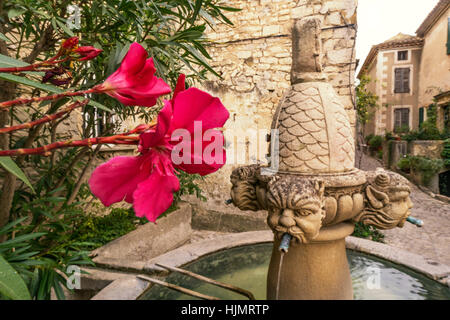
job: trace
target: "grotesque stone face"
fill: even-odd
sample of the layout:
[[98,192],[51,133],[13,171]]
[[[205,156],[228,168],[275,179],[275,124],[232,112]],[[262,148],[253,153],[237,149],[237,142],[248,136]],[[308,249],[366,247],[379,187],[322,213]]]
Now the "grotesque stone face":
[[306,243],[318,236],[325,213],[323,207],[323,200],[324,186],[323,182],[313,181],[297,177],[281,176],[277,179],[270,182],[267,187],[268,224],[278,238],[282,237],[284,233],[289,233],[298,243]]
[[250,210],[255,211],[265,209],[265,189],[260,186],[258,182],[257,176],[260,169],[259,165],[252,165],[238,168],[232,171],[230,178],[232,184],[231,195],[234,205],[242,210]]
[[379,169],[375,171],[367,173],[368,184],[365,190],[365,195],[367,199],[367,206],[360,216],[354,220],[359,221],[365,224],[375,226],[381,229],[388,229],[396,227],[403,227],[412,207],[412,203],[410,197],[410,193],[409,182],[403,177],[398,174]]

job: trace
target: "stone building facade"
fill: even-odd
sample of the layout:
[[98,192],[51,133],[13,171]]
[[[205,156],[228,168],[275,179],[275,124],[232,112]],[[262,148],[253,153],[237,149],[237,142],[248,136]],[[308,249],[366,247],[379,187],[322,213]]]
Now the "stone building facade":
[[[399,34],[388,40],[372,47],[358,75],[358,79],[365,75],[369,76],[371,81],[368,86],[369,90],[379,97],[378,103],[380,107],[376,111],[372,120],[366,125],[365,134],[372,134],[381,135],[387,132],[400,131],[407,127],[411,130],[418,130],[420,113],[418,105],[419,77],[421,54],[424,40],[418,37],[399,33]],[[396,73],[407,71],[404,75]],[[399,85],[398,78],[402,78]]]
[[[368,89],[379,97],[379,103],[381,107],[376,112],[375,116],[366,127],[365,134],[374,134],[381,135],[388,131],[395,131],[397,125],[406,124],[410,130],[417,130],[421,122],[426,120],[426,108],[435,101],[439,104],[437,124],[440,130],[444,130],[445,126],[449,126],[450,108],[450,92],[450,0],[440,0],[433,10],[429,13],[416,32],[416,36],[400,34],[380,44],[373,46],[359,73],[358,78],[365,74],[373,80]],[[396,91],[396,78],[400,82],[404,80],[408,82],[408,89]],[[407,71],[407,76],[395,75],[396,69]]]
[[[281,0],[229,0],[226,5],[242,9],[238,12],[233,12],[226,15],[235,25],[218,25],[208,31],[206,36],[215,43],[208,49],[212,57],[211,64],[221,77],[210,77],[207,81],[202,83],[203,89],[220,98],[231,114],[225,126],[225,134],[227,142],[227,164],[218,172],[205,178],[203,185],[209,199],[218,203],[229,197],[230,184],[229,177],[232,170],[238,165],[259,161],[264,162],[267,151],[264,130],[269,133],[273,114],[290,86],[292,55],[291,30],[295,19],[307,17],[318,17],[322,23],[321,39],[323,56],[322,63],[324,71],[346,109],[353,128],[355,124],[354,101],[354,87],[356,20],[357,0],[301,0],[297,1]],[[254,149],[250,146],[252,143],[258,146]]]
[[426,106],[430,104],[435,100],[439,107],[437,111],[437,124],[440,130],[443,130],[446,125],[450,130],[450,0],[441,0],[429,14],[419,27],[417,31],[417,35],[423,38],[424,42],[422,53],[422,62],[420,67],[419,106]]

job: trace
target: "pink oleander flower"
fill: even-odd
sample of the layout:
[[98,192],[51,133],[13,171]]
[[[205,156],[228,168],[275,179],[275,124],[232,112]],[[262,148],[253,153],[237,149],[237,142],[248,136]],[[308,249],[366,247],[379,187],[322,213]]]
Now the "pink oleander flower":
[[134,105],[151,107],[155,105],[158,97],[170,93],[171,89],[163,80],[158,78],[154,75],[156,71],[152,58],[147,59],[148,54],[144,48],[137,43],[132,43],[118,70],[108,77],[104,83],[95,87],[96,89],[109,95],[119,100],[122,104],[130,106]]
[[78,59],[78,61],[82,61],[89,60],[93,59],[99,55],[103,50],[95,48],[96,47],[90,46],[83,46],[75,49],[74,52],[79,54],[82,57]]
[[72,37],[67,39],[66,39],[62,41],[61,45],[62,49],[67,51],[69,52],[76,48],[78,45],[79,40],[78,37]]
[[[118,156],[96,168],[91,177],[89,183],[92,193],[101,200],[105,206],[124,200],[133,204],[135,212],[138,217],[146,217],[150,222],[155,222],[158,216],[167,210],[173,202],[173,194],[179,190],[179,181],[175,174],[177,169],[192,174],[206,175],[215,172],[225,164],[226,156],[224,148],[224,138],[222,132],[214,129],[223,126],[230,115],[218,98],[213,97],[207,93],[195,88],[184,90],[184,74],[179,79],[172,100],[166,101],[164,106],[158,115],[158,121],[156,127],[145,132],[140,135],[139,150],[140,154],[136,156]],[[194,139],[189,140],[189,136]]]

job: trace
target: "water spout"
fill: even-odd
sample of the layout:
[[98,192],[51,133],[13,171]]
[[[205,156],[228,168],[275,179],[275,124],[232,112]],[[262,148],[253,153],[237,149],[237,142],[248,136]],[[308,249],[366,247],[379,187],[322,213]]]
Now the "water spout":
[[407,221],[417,226],[418,227],[422,227],[424,224],[425,223],[421,220],[410,216],[408,217],[407,217],[406,221]]
[[279,248],[279,252],[280,251],[283,253],[287,253],[290,245],[290,242],[292,238],[291,234],[285,233],[282,238]]

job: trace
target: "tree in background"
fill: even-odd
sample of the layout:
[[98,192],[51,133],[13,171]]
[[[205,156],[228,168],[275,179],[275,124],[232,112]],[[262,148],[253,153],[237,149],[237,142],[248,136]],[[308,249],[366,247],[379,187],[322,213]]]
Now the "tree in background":
[[359,167],[361,166],[362,152],[361,146],[364,144],[365,131],[365,127],[368,122],[373,118],[378,107],[378,96],[369,91],[367,87],[371,80],[369,76],[363,75],[361,78],[359,83],[356,87],[356,102],[357,124],[357,144],[359,148],[360,152],[359,163]]
[[359,83],[356,88],[356,95],[357,117],[358,121],[362,126],[362,130],[364,130],[364,126],[372,119],[378,107],[378,96],[377,96],[368,90],[367,86],[371,81],[370,77],[364,75],[361,78]]

